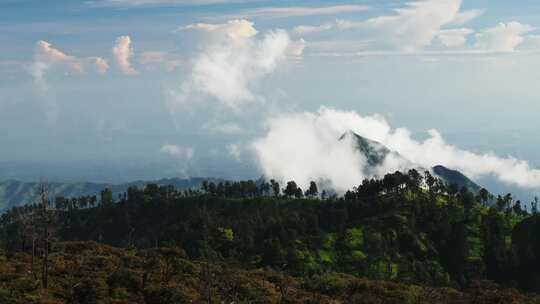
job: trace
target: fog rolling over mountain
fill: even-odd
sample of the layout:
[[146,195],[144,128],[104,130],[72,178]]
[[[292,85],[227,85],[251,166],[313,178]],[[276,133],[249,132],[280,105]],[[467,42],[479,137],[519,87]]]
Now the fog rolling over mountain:
[[390,172],[386,172],[385,163],[388,158],[393,158],[398,160],[404,168],[416,169],[421,172],[427,170],[448,184],[456,184],[459,188],[466,187],[473,192],[478,192],[482,187],[460,172],[441,165],[437,165],[431,168],[423,168],[406,159],[398,153],[389,149],[385,146],[378,142],[361,136],[351,131],[350,131],[340,136],[340,141],[348,137],[352,138],[356,144],[355,147],[367,160],[367,165],[365,169],[370,175],[383,175]]
[[[391,160],[394,164],[397,160],[404,172],[409,169],[417,169],[420,173],[427,170],[448,184],[456,184],[459,188],[466,187],[473,192],[477,192],[481,187],[462,173],[439,165],[429,168],[423,168],[406,159],[398,153],[389,149],[385,146],[378,142],[361,136],[349,130],[339,138],[339,143],[345,144],[345,139],[352,139],[355,150],[361,154],[366,160],[365,168],[359,168],[366,176],[381,177],[387,173],[391,173],[385,163]],[[199,188],[203,180],[216,181],[220,180],[215,178],[172,178],[152,181],[136,181],[125,183],[115,184],[84,182],[52,182],[48,184],[49,190],[49,196],[53,199],[59,195],[68,198],[73,197],[99,195],[104,188],[112,188],[114,198],[127,191],[128,187],[143,187],[148,184],[171,185],[180,190]],[[8,180],[0,183],[0,211],[13,207],[36,202],[39,196],[38,189],[40,184],[36,182],[26,182],[14,180]],[[363,182],[359,179],[357,184]],[[331,188],[327,190],[336,190]]]

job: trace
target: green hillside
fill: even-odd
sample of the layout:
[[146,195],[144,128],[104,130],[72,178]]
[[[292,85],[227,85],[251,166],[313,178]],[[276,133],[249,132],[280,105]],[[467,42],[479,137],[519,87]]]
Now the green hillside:
[[[381,303],[439,303],[534,303],[535,296],[527,296],[525,292],[538,292],[540,247],[535,236],[538,232],[537,215],[530,216],[511,196],[497,197],[495,205],[488,207],[485,190],[475,194],[465,189],[456,191],[428,173],[424,176],[412,169],[406,175],[399,172],[387,175],[379,180],[365,180],[342,197],[319,195],[315,184],[306,191],[299,190],[294,180],[285,185],[253,181],[229,182],[203,182],[200,191],[178,191],[175,187],[150,184],[143,188],[131,187],[115,201],[110,188],[103,191],[98,205],[89,207],[87,196],[71,199],[57,198],[47,211],[38,205],[10,209],[0,217],[0,244],[7,256],[19,258],[9,273],[27,278],[32,244],[37,244],[38,260],[44,259],[43,231],[46,231],[51,257],[51,288],[65,289],[66,284],[89,284],[92,295],[100,298],[101,303],[160,303],[145,299],[159,286],[158,294],[172,296],[179,287],[191,301],[208,297],[201,285],[201,272],[212,268],[216,278],[211,292],[217,300],[233,294],[218,277],[227,271],[242,271],[246,281],[267,282],[243,288],[241,303],[252,303],[248,300],[262,296],[259,287],[277,283],[265,274],[275,273],[282,278],[289,277],[296,292],[321,301],[310,303],[362,303],[363,297]],[[76,257],[80,249],[69,249],[62,243],[71,241],[100,243],[125,249],[92,249],[89,259]],[[178,260],[167,253],[152,259],[136,252],[165,247],[185,252]],[[19,296],[37,296],[43,285],[37,275],[33,285]],[[106,283],[87,282],[79,272],[82,268],[95,273]],[[161,265],[162,271],[144,279],[146,265]],[[13,281],[0,280],[0,287],[9,290]],[[276,295],[267,294],[269,303],[280,303]],[[124,255],[120,263],[107,252]],[[107,280],[103,277],[117,272],[120,278]],[[304,296],[297,296],[292,303],[303,303]],[[437,298],[429,299],[425,292],[439,294]],[[482,302],[466,302],[479,297]],[[106,275],[100,267],[112,270]],[[169,257],[180,264],[174,267]],[[356,292],[356,301],[348,302]],[[158,278],[169,278],[160,284]],[[426,296],[425,302],[414,302]],[[73,270],[65,265],[78,265]],[[521,291],[506,289],[518,287]],[[65,290],[57,292],[64,297]],[[110,302],[120,298],[123,302]]]

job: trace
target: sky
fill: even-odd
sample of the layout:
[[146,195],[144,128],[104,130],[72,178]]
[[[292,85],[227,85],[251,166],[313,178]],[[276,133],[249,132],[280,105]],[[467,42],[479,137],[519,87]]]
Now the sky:
[[[177,176],[210,176],[230,178],[254,178],[264,174],[284,178],[329,180],[346,188],[366,174],[347,170],[362,165],[363,160],[340,148],[331,149],[340,133],[351,129],[383,143],[425,167],[439,163],[459,169],[478,180],[489,176],[500,183],[535,191],[540,187],[539,128],[540,5],[539,1],[467,0],[370,1],[110,0],[76,1],[0,0],[0,178],[101,181],[114,182]],[[387,169],[400,169],[403,164],[392,163]]]

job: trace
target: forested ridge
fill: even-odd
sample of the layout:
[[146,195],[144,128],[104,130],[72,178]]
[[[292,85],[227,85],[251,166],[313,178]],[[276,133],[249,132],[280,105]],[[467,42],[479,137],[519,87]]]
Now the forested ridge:
[[132,187],[118,197],[113,197],[111,189],[104,189],[100,196],[48,199],[45,185],[41,189],[42,203],[9,209],[0,218],[1,267],[0,272],[0,303],[344,303],[540,303],[535,293],[540,291],[540,237],[540,217],[537,213],[537,201],[527,204],[512,200],[512,195],[494,197],[484,189],[475,193],[445,183],[429,174],[411,170],[405,174],[397,172],[378,180],[366,180],[341,196],[320,191],[314,181],[304,192],[293,180],[281,186],[277,181],[204,182],[201,189],[180,191],[172,186],[147,185],[143,188]]

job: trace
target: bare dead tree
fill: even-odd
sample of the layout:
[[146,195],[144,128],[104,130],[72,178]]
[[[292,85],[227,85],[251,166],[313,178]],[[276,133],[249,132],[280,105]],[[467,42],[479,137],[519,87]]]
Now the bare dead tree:
[[43,231],[42,235],[43,249],[42,288],[47,289],[48,287],[49,258],[50,243],[51,241],[51,235],[49,227],[51,218],[49,212],[49,201],[48,184],[42,181],[39,185],[40,208],[41,210],[41,222]]

